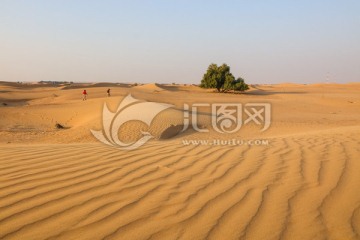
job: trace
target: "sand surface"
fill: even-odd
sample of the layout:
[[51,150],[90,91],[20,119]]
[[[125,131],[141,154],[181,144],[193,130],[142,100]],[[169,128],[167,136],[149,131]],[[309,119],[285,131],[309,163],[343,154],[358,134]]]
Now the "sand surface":
[[[255,85],[245,94],[232,94],[216,93],[193,86],[148,84],[139,86],[127,84],[102,84],[63,86],[6,83],[0,81],[0,239],[300,239],[360,239],[360,83],[303,85],[297,84]],[[211,112],[205,108],[199,110],[199,127],[211,130],[202,134],[191,128],[176,136],[183,123],[183,105],[195,103],[270,103],[272,107],[270,128],[262,133],[256,124],[244,126],[238,132],[231,134],[221,134],[211,129]],[[119,131],[123,141],[128,142],[141,138],[141,131],[148,131],[154,138],[136,150],[126,151],[101,143],[90,133],[90,129],[100,130],[102,126],[102,114],[104,103],[114,112],[118,105],[129,93],[135,98],[144,101],[159,102],[174,105],[171,109],[161,112],[154,120],[150,127],[139,121],[125,123]],[[220,140],[237,139],[252,140],[259,139],[269,141],[264,145],[195,145],[188,141],[216,139]],[[88,100],[82,101],[81,93],[85,87],[88,92]],[[55,129],[56,122],[63,125],[66,129]],[[111,87],[112,97],[106,97],[106,90]]]

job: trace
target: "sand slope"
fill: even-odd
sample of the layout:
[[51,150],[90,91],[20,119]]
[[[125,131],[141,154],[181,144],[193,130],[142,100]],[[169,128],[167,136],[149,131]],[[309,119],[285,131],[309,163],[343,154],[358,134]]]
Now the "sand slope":
[[[200,90],[186,94],[165,90],[155,94],[147,90],[131,88],[134,96],[147,101],[159,101],[174,104],[177,108],[166,113],[151,128],[152,133],[161,135],[172,124],[178,124],[182,113],[179,109],[183,102],[270,101],[273,107],[273,124],[269,130],[261,135],[254,127],[246,128],[231,137],[242,138],[260,138],[268,140],[269,144],[262,146],[214,146],[189,144],[189,140],[227,138],[213,132],[201,134],[190,131],[168,140],[153,140],[135,151],[124,151],[98,143],[89,133],[89,128],[101,128],[101,109],[105,100],[113,110],[128,92],[127,88],[114,88],[112,93],[119,95],[109,98],[103,97],[106,87],[95,88],[89,91],[89,100],[83,102],[77,98],[78,89],[61,90],[60,88],[42,89],[20,92],[10,86],[3,86],[0,98],[9,103],[15,98],[26,97],[28,105],[17,105],[0,107],[1,116],[0,127],[0,239],[300,239],[360,239],[360,148],[359,85],[338,85],[302,86],[288,85],[258,86],[245,95],[215,94]],[[65,130],[57,130],[52,126],[55,120],[65,122],[70,128]],[[134,122],[132,131],[126,132],[129,136],[139,129]],[[202,124],[209,124],[205,116]]]

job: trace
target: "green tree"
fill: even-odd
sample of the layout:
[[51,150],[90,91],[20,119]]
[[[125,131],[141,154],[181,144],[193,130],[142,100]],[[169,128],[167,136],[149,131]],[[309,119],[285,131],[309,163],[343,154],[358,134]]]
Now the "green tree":
[[226,64],[222,64],[221,66],[217,66],[216,64],[210,64],[208,68],[201,81],[200,87],[205,88],[216,88],[220,93],[220,91],[225,92],[230,90],[239,91],[244,91],[249,89],[248,85],[245,83],[244,79],[240,78],[239,78],[235,80],[235,78],[230,71],[230,67]]
[[233,87],[235,81],[235,77],[230,73],[229,72],[226,76],[225,81],[223,87],[223,91],[225,91],[223,92],[228,91],[233,89]]
[[208,68],[206,73],[205,73],[201,82],[200,86],[204,88],[216,88],[217,86],[217,82],[218,66],[215,64],[210,64]]
[[224,84],[226,80],[234,76],[230,73],[230,67],[225,64],[220,65],[222,66],[218,66],[215,64],[210,64],[208,68],[206,73],[205,73],[201,82],[200,86],[204,88],[216,88],[219,92],[224,88]]

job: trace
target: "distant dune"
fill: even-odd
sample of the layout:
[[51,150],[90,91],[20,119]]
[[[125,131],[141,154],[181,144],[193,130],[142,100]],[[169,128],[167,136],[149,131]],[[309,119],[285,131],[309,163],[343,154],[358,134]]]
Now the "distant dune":
[[[150,84],[135,86],[124,84],[105,83],[68,86],[28,85],[0,82],[0,239],[228,239],[360,239],[360,94],[360,84],[292,84],[252,85],[250,90],[243,94],[217,93],[194,86]],[[220,134],[211,128],[211,111],[206,106],[198,109],[198,127],[210,130],[206,133],[198,133],[191,127],[182,133],[184,114],[183,105],[196,103],[271,103],[271,127],[265,132],[260,131],[261,127],[255,124],[242,126],[239,132],[231,134]],[[90,133],[90,129],[102,130],[102,115],[105,102],[111,111],[115,112],[119,104],[129,93],[141,102],[159,102],[174,106],[155,117],[150,127],[139,121],[126,122],[119,131],[122,140],[126,142],[135,141],[142,136],[142,131],[150,133],[154,137],[143,146],[133,151],[125,151],[101,143]],[[264,145],[213,145],[201,144],[201,140],[220,140],[239,139],[248,140],[261,139],[269,142]],[[82,89],[88,90],[88,100],[82,101]],[[65,129],[56,129],[55,123],[61,124]],[[111,97],[107,97],[107,88],[111,88]]]
[[166,90],[164,89],[159,85],[155,83],[151,83],[153,84],[147,84],[135,86],[132,88],[139,89],[147,91],[160,92]]

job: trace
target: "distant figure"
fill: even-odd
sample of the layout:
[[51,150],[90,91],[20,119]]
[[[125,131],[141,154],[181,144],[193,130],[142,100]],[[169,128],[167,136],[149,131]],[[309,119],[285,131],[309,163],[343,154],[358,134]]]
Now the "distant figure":
[[83,90],[83,101],[86,100],[87,100],[87,91],[85,90]]
[[110,97],[110,89],[108,89],[107,92],[107,96]]

